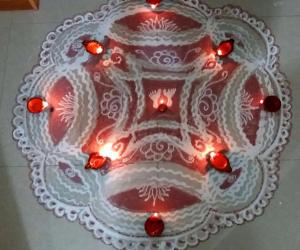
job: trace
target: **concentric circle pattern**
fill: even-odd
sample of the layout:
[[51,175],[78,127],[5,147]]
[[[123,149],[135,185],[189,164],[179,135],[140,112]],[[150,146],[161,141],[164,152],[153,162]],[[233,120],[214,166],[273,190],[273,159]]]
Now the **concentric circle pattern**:
[[[270,31],[263,22],[257,20],[238,8],[230,7],[211,9],[195,0],[164,1],[153,11],[145,1],[111,0],[96,12],[83,14],[67,20],[47,35],[42,47],[39,64],[24,78],[14,111],[14,136],[19,146],[30,162],[32,187],[39,202],[58,216],[73,221],[78,220],[98,238],[118,249],[183,249],[208,239],[209,235],[217,233],[220,227],[227,227],[249,221],[262,214],[277,187],[279,166],[278,158],[289,135],[291,113],[290,94],[287,81],[278,68],[278,48]],[[84,168],[90,155],[96,152],[105,152],[110,148],[114,150],[110,167],[103,172]],[[229,159],[232,173],[221,173],[207,165],[207,154],[212,151],[222,151]],[[153,212],[158,212],[165,226],[162,236],[150,239],[144,229],[144,223]],[[52,110],[36,114],[29,113],[26,109],[27,100],[35,96],[44,97]],[[105,42],[105,53],[100,55],[89,55],[82,44],[85,39]],[[231,39],[235,40],[234,50],[227,58],[217,58],[214,51],[219,43]],[[267,112],[260,102],[267,96],[277,96],[281,101],[281,110],[277,112]],[[164,108],[162,113],[159,108],[163,102]]]

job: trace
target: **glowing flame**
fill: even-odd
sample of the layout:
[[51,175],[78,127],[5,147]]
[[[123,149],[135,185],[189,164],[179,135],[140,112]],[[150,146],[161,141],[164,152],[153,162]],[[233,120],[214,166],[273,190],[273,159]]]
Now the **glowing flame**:
[[43,109],[47,108],[49,105],[46,101],[44,101],[42,102],[43,108]]
[[264,104],[264,99],[262,99],[258,102],[261,104]]
[[216,152],[210,152],[209,155],[211,158],[215,157],[217,155]]
[[150,5],[153,11],[158,5],[159,4],[150,4]]
[[118,159],[119,157],[119,153],[113,149],[113,143],[108,143],[106,144],[102,147],[101,148],[99,151],[99,153],[101,156],[110,158],[112,161]]
[[220,57],[223,53],[221,49],[218,49],[217,52],[217,53]]
[[101,46],[96,49],[97,54],[101,54],[103,52],[103,48]]
[[215,154],[215,149],[210,145],[206,145],[206,146],[205,150],[200,153],[202,153],[202,157],[206,158],[207,156],[208,155],[212,157],[215,156],[211,154]]
[[94,55],[99,55],[103,53],[104,52],[104,48],[103,44],[102,44],[96,40],[86,40],[82,42],[84,43],[83,44],[87,52],[88,52]]

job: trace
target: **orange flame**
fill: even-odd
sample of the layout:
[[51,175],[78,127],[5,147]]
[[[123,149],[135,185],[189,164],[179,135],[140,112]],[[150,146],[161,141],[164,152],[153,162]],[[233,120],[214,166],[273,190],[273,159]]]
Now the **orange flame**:
[[99,153],[101,156],[110,158],[112,161],[115,160],[119,158],[119,152],[115,151],[113,147],[113,143],[108,143],[101,147],[101,150],[100,148]]
[[159,4],[150,4],[150,5],[153,11],[158,5]]

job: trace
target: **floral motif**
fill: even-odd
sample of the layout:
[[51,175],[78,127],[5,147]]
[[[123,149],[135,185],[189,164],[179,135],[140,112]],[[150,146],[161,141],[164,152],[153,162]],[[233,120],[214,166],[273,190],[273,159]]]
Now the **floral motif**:
[[168,185],[155,183],[150,183],[152,184],[146,184],[142,186],[137,188],[137,189],[139,192],[139,197],[141,198],[145,198],[144,201],[146,202],[150,200],[154,200],[153,201],[152,205],[155,206],[156,202],[157,199],[161,201],[165,201],[165,197],[169,197],[170,188]]
[[247,123],[253,119],[253,117],[252,110],[256,110],[258,108],[252,105],[253,101],[253,97],[244,89],[243,88],[239,104],[240,108],[240,117],[242,125],[246,125]]
[[142,23],[138,26],[138,30],[142,32],[147,32],[164,31],[177,32],[182,30],[172,21],[163,17],[161,18],[160,19],[157,15],[154,19],[152,18]]
[[123,56],[123,50],[117,47],[113,48],[115,49],[107,49],[106,53],[103,56],[103,63],[102,61],[103,66],[107,67],[116,64],[121,64],[124,59]]
[[217,63],[218,62],[214,59],[210,59],[212,58],[208,59],[202,69],[211,69],[215,68],[215,67]]
[[164,51],[155,51],[153,55],[150,59],[150,60],[153,64],[166,65],[172,65],[177,64],[181,62],[181,60],[178,56],[176,52],[174,51],[162,50]]
[[66,123],[69,127],[74,119],[75,115],[74,109],[75,101],[74,95],[70,92],[68,92],[62,99],[58,104],[58,106],[55,110],[59,111],[59,115],[61,119],[61,121]]
[[144,155],[147,160],[159,161],[164,160],[171,160],[173,152],[174,152],[174,146],[171,144],[164,141],[156,141],[149,144],[144,145],[140,150],[140,152]]
[[214,94],[213,94],[211,89],[208,88],[201,91],[200,96],[198,100],[199,114],[204,118],[205,122],[209,124],[210,123],[215,121],[216,120],[218,107],[217,102],[218,97]]
[[122,107],[122,101],[121,103],[122,98],[120,92],[115,89],[113,89],[109,92],[107,92],[103,94],[102,99],[100,103],[101,110],[101,114],[108,117],[109,118],[115,120],[117,120],[119,116],[119,113]]

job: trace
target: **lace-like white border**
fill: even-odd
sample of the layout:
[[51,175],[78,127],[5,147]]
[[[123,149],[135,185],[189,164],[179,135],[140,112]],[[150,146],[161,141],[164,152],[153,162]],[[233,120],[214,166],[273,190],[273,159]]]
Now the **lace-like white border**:
[[240,8],[227,6],[223,8],[212,9],[196,0],[178,0],[177,2],[189,6],[198,10],[206,16],[217,15],[224,15],[240,19],[247,23],[253,28],[265,39],[268,50],[268,58],[266,66],[266,70],[272,75],[279,85],[280,89],[282,104],[282,114],[280,127],[278,135],[276,139],[276,146],[273,150],[262,155],[261,162],[265,167],[267,179],[263,180],[263,188],[252,204],[248,208],[236,213],[218,214],[213,211],[202,226],[176,236],[168,237],[162,237],[158,239],[138,238],[123,236],[114,231],[103,223],[97,220],[89,208],[76,207],[65,204],[57,200],[48,193],[43,177],[44,175],[44,170],[41,164],[46,156],[31,145],[29,136],[26,132],[26,115],[25,104],[26,100],[29,96],[29,91],[34,80],[40,77],[44,70],[52,64],[49,51],[58,36],[65,30],[73,26],[87,21],[90,22],[94,20],[104,20],[113,8],[122,3],[128,2],[130,0],[110,0],[109,3],[101,6],[99,11],[76,16],[72,19],[68,19],[64,21],[63,25],[58,26],[55,31],[48,34],[45,41],[42,46],[39,65],[35,66],[30,74],[26,75],[20,89],[20,93],[17,97],[17,105],[14,109],[14,115],[13,124],[15,128],[13,132],[13,137],[17,142],[23,153],[30,160],[32,186],[35,195],[40,203],[46,208],[53,211],[56,216],[61,217],[65,217],[71,221],[77,220],[89,230],[97,239],[101,239],[105,244],[109,244],[118,249],[138,250],[143,249],[166,249],[170,250],[179,249],[184,249],[190,246],[195,246],[201,241],[207,240],[210,234],[214,234],[218,232],[221,227],[230,227],[234,224],[241,224],[247,221],[251,221],[257,216],[263,214],[263,209],[267,206],[277,187],[279,166],[278,165],[279,153],[283,150],[283,146],[287,143],[290,129],[291,109],[291,101],[289,85],[285,77],[279,70],[278,57],[279,49],[274,43],[274,38],[269,30],[262,21],[258,21]]

